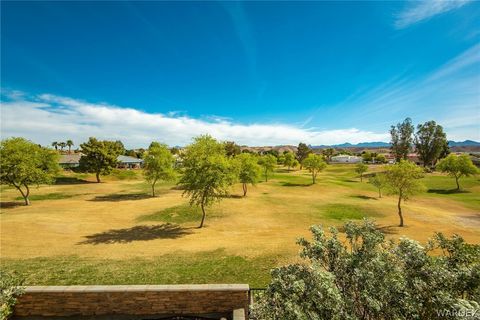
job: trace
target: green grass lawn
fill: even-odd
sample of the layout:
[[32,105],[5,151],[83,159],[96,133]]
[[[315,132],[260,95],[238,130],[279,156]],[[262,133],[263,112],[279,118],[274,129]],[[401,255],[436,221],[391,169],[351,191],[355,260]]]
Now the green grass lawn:
[[264,256],[251,259],[227,254],[222,249],[213,251],[191,254],[185,254],[181,253],[164,255],[150,259],[128,259],[122,260],[100,259],[87,259],[74,256],[69,256],[50,258],[36,258],[19,260],[3,259],[1,265],[3,269],[14,271],[24,279],[26,284],[43,285],[113,285],[120,284],[124,285],[145,284],[232,283],[248,283],[254,287],[265,287],[270,281],[270,269],[276,265],[278,257],[272,256]]

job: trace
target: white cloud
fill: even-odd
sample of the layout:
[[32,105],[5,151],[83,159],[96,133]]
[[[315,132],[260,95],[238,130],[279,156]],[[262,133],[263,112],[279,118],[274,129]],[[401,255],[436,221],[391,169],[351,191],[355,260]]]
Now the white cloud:
[[459,8],[473,0],[426,0],[424,1],[410,1],[408,4],[406,9],[397,15],[395,23],[395,27],[399,29],[404,28],[421,21],[429,19],[437,15]]
[[303,142],[315,145],[321,144],[356,143],[366,141],[388,141],[388,133],[378,133],[351,128],[335,130],[326,130],[306,129],[286,124],[240,124],[217,117],[210,121],[196,119],[186,116],[175,117],[170,115],[146,113],[132,108],[126,108],[105,104],[96,104],[70,98],[47,94],[43,94],[35,97],[21,96],[17,99],[12,99],[2,102],[2,138],[13,136],[22,136],[42,144],[49,144],[53,141],[72,139],[78,143],[86,140],[90,135],[103,139],[121,139],[127,147],[137,147],[146,146],[153,140],[165,142],[170,145],[184,145],[189,143],[194,136],[207,133],[221,140],[233,140],[240,144],[253,145],[267,145],[296,144]]

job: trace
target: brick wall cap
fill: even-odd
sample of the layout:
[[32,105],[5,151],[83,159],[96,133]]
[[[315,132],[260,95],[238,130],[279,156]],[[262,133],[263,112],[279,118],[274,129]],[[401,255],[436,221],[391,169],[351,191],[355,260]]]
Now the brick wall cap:
[[25,287],[25,293],[46,293],[69,292],[142,292],[149,291],[153,292],[170,291],[190,291],[194,292],[199,291],[249,291],[249,284],[182,284],[180,285],[102,285],[80,286],[29,286]]

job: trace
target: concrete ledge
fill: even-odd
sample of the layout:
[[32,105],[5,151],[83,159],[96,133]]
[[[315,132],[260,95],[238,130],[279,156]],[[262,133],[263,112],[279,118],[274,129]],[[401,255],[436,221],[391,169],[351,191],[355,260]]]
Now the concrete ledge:
[[28,286],[24,289],[26,293],[36,293],[43,292],[47,293],[70,292],[147,292],[145,291],[154,292],[175,291],[173,292],[189,291],[248,291],[250,287],[246,284],[188,284],[182,284],[180,285],[102,285],[80,286]]

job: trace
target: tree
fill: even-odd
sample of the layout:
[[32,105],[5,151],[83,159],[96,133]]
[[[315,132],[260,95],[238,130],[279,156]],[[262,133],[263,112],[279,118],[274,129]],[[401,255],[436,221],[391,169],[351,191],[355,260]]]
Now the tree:
[[331,161],[332,156],[335,154],[335,149],[331,148],[329,148],[322,150],[322,153],[325,157],[328,162]]
[[274,269],[271,273],[271,281],[262,297],[253,304],[251,318],[257,320],[292,320],[329,319],[333,320],[428,319],[441,319],[439,312],[447,310],[449,314],[444,319],[462,319],[475,317],[463,316],[469,308],[471,314],[479,309],[480,291],[480,279],[478,275],[480,268],[480,245],[467,243],[458,235],[448,238],[437,232],[424,247],[417,242],[403,237],[396,241],[387,240],[376,224],[368,220],[358,224],[349,222],[344,225],[342,235],[335,227],[325,231],[321,226],[312,226],[313,241],[301,239],[297,242],[302,246],[300,256],[304,261]]
[[248,153],[242,153],[235,158],[239,160],[239,180],[242,184],[243,192],[243,196],[247,196],[247,185],[250,184],[255,185],[260,176],[260,172],[261,168],[258,164],[256,157]]
[[369,178],[369,183],[376,187],[378,189],[379,197],[380,198],[382,198],[382,195],[381,190],[385,187],[386,183],[386,179],[385,175],[381,173],[378,173]]
[[418,180],[424,176],[422,169],[415,164],[409,161],[402,160],[398,163],[388,167],[385,173],[387,190],[389,194],[398,195],[398,200],[397,205],[400,222],[399,226],[403,228],[404,224],[401,205],[401,200],[406,201],[423,189],[423,185]]
[[234,163],[226,157],[224,145],[207,134],[194,138],[193,143],[186,147],[183,157],[183,174],[180,180],[179,184],[184,190],[183,194],[190,197],[190,205],[196,205],[201,207],[202,213],[202,219],[199,228],[203,227],[206,215],[205,208],[217,201],[228,195],[229,189],[235,181],[237,176],[236,167]]
[[438,163],[437,167],[440,171],[448,173],[450,176],[454,177],[456,182],[457,188],[456,190],[460,190],[459,179],[464,176],[466,177],[477,174],[479,170],[477,169],[468,155],[464,154],[458,156],[451,154],[444,158]]
[[412,148],[412,136],[414,129],[410,118],[406,118],[403,123],[399,123],[395,126],[391,126],[390,135],[391,133],[391,150],[397,162],[398,162],[402,159],[407,161],[408,155]]
[[368,171],[368,166],[363,163],[359,163],[356,165],[355,172],[360,175],[361,181],[362,183],[363,181],[363,174]]
[[118,156],[124,153],[123,145],[118,142],[120,141],[100,141],[93,137],[90,137],[88,142],[80,144],[82,155],[80,159],[80,168],[85,172],[96,173],[97,184],[101,182],[100,175],[107,175],[116,167]]
[[175,180],[174,163],[175,161],[173,155],[165,144],[161,144],[157,142],[152,142],[149,147],[144,158],[144,175],[146,179],[150,184],[152,189],[152,196],[155,197],[155,186],[158,181],[171,181]]
[[58,150],[59,143],[57,141],[53,141],[55,142],[51,142],[53,143],[51,145],[56,149],[54,150]]
[[299,143],[296,154],[296,157],[300,164],[300,169],[304,168],[303,167],[303,162],[312,151],[305,143]]
[[62,142],[58,143],[58,144],[61,149],[62,152],[63,150],[63,149],[68,145],[64,142]]
[[0,148],[0,165],[1,169],[0,178],[1,183],[7,184],[16,188],[21,194],[24,200],[25,205],[29,205],[30,186],[35,185],[52,183],[59,169],[58,160],[58,154],[54,151],[43,148],[34,143],[23,138],[9,138],[1,141]]
[[424,167],[429,166],[433,167],[442,154],[444,154],[446,147],[448,150],[448,142],[445,134],[441,125],[437,125],[435,121],[429,121],[422,124],[417,125],[417,131],[415,135],[415,140],[414,140],[416,151],[420,160],[422,160]]
[[67,140],[66,142],[66,146],[68,146],[68,150],[70,154],[71,152],[71,148],[74,144],[72,140]]
[[258,161],[258,164],[262,167],[263,175],[264,173],[265,182],[268,182],[268,178],[271,173],[273,173],[275,167],[277,163],[276,157],[270,154],[266,154],[268,155],[261,156]]
[[294,159],[292,164],[291,167],[294,168],[298,167],[300,164],[298,161],[299,160]]
[[379,163],[383,164],[387,162],[385,155],[381,154],[378,154],[375,158],[375,162],[378,163]]
[[303,166],[308,170],[309,170],[312,175],[312,183],[314,184],[316,183],[316,179],[318,172],[322,171],[326,166],[326,164],[322,157],[318,155],[311,153],[304,159]]
[[362,154],[362,159],[363,161],[368,163],[372,161],[373,158],[372,153],[371,153],[367,151]]
[[284,159],[284,164],[288,169],[289,172],[291,170],[289,169],[293,166],[295,159],[295,157],[293,153],[291,152],[289,152],[284,155],[285,161]]
[[226,143],[225,141],[225,147],[226,155],[229,157],[234,157],[239,154],[241,153],[241,148],[235,142],[231,141],[227,141]]

